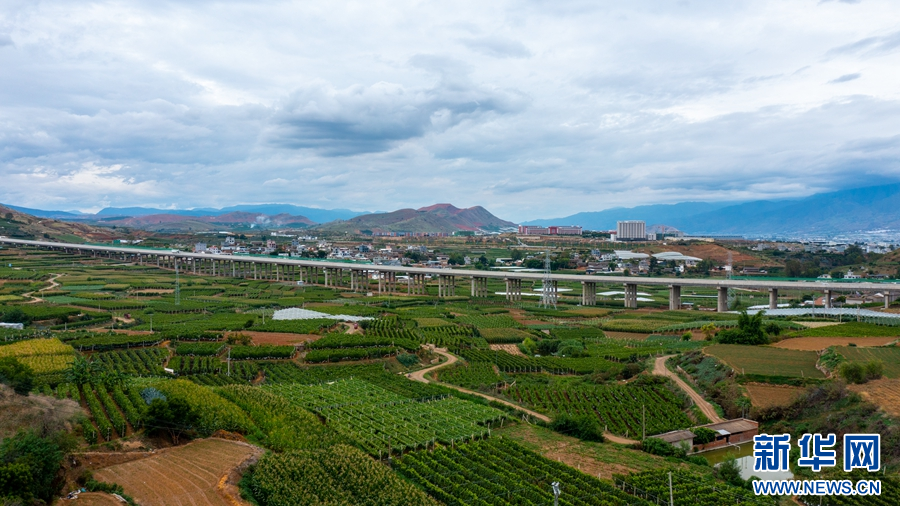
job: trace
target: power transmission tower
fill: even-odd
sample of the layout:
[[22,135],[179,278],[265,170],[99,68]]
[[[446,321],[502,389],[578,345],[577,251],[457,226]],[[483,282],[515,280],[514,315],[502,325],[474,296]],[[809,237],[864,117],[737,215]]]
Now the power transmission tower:
[[551,263],[549,249],[545,251],[544,268],[544,274],[542,282],[541,307],[548,308],[552,305],[555,310],[557,307],[557,303],[555,290],[553,286],[553,281],[551,278]]

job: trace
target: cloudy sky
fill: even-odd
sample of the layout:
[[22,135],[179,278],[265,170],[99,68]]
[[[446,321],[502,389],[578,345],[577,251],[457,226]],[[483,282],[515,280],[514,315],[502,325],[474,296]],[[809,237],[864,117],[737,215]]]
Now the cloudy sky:
[[96,211],[105,206],[218,207],[242,203],[287,203],[315,207],[381,211],[450,201],[459,207],[482,205],[503,218],[519,221],[639,204],[791,197],[900,180],[900,2],[885,0],[837,1],[800,0],[708,1],[384,1],[348,2],[168,1],[96,2],[5,0],[0,5],[0,202],[44,209]]

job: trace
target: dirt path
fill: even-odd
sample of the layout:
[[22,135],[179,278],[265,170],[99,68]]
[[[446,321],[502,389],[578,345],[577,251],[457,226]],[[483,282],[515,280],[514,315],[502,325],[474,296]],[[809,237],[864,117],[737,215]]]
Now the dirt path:
[[[37,292],[40,292],[48,289],[53,290],[61,285],[55,281],[57,279],[65,274],[52,274],[52,277],[48,280],[51,286],[47,288],[42,289]],[[29,297],[33,300],[31,300],[26,303],[30,304],[44,302],[44,299],[31,295],[36,292],[31,292],[21,294],[25,297]]]
[[657,358],[654,364],[653,374],[657,375],[666,376],[672,379],[683,391],[689,395],[694,402],[713,424],[724,421],[717,413],[712,405],[674,373],[668,370],[665,365],[666,360],[675,355],[669,355]]
[[[548,423],[552,420],[547,416],[502,399],[447,383],[435,382],[435,383],[467,394],[481,397],[513,408]],[[408,377],[413,380],[425,383],[432,383],[426,376],[429,373],[457,362],[458,358],[445,350],[436,348],[434,352],[447,358],[446,362],[424,369],[409,374]],[[604,435],[609,441],[621,444],[632,444],[637,443],[637,441],[617,436],[610,433],[604,433]]]

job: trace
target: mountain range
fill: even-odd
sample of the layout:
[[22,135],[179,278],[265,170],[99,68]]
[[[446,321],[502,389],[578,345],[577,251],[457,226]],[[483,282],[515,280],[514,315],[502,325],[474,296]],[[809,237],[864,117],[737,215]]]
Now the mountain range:
[[135,218],[153,215],[176,215],[184,217],[214,217],[236,212],[254,213],[268,216],[287,215],[302,217],[314,223],[325,223],[336,220],[344,220],[367,213],[342,209],[323,209],[298,206],[287,204],[251,204],[247,205],[237,205],[218,209],[212,208],[180,209],[165,209],[141,207],[115,208],[115,207],[105,208],[95,214],[83,213],[76,211],[51,211],[8,205],[6,207],[38,217],[68,220],[89,221],[99,221],[111,218]]
[[265,228],[307,228],[316,224],[305,216],[295,216],[283,213],[272,216],[256,212],[233,211],[224,214],[212,216],[186,216],[178,214],[153,214],[134,217],[122,217],[116,216],[99,220],[105,226],[120,226],[158,232],[168,232],[172,233],[185,232],[211,231],[220,229]]
[[415,209],[402,209],[387,213],[376,213],[358,216],[345,221],[332,222],[316,228],[326,231],[339,231],[354,232],[358,231],[381,232],[420,232],[427,233],[483,230],[488,231],[498,231],[505,228],[515,228],[516,224],[496,217],[481,206],[460,209],[450,204],[436,204],[431,206]]
[[589,230],[614,230],[618,220],[643,220],[649,225],[664,224],[692,234],[741,234],[751,236],[764,236],[778,234],[827,235],[855,232],[890,229],[900,231],[900,184],[887,184],[818,194],[798,199],[706,203],[690,202],[666,205],[649,205],[630,208],[615,208],[597,212],[584,212],[560,218],[535,220],[524,223],[538,225],[578,225]]
[[[757,236],[786,235],[830,235],[878,230],[900,231],[900,185],[896,183],[824,193],[796,199],[731,202],[689,202],[609,209],[595,212],[583,212],[559,218],[534,220],[523,223],[531,225],[578,225],[587,230],[613,230],[619,220],[644,220],[648,226],[673,227],[691,234],[717,234]],[[153,231],[192,232],[231,228],[312,228],[324,231],[349,232],[363,231],[380,232],[422,232],[426,233],[480,230],[495,231],[516,227],[514,223],[498,218],[480,206],[461,209],[449,204],[438,204],[417,209],[402,209],[391,212],[365,213],[341,209],[329,210],[282,204],[240,205],[217,209],[170,210],[140,207],[124,208],[107,208],[95,214],[66,211],[48,211],[12,206],[7,207],[36,217],[79,222],[89,225],[120,226]]]

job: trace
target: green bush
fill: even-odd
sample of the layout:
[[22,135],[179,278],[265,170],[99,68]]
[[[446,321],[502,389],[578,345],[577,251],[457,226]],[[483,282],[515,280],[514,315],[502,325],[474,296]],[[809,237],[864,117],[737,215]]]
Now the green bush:
[[419,357],[414,354],[399,354],[397,357],[398,362],[399,362],[406,367],[411,367],[419,363]]
[[34,374],[31,368],[27,365],[20,362],[14,357],[4,357],[0,359],[0,383],[9,385],[17,394],[26,395],[32,389],[34,381]]
[[34,498],[49,502],[56,492],[55,479],[63,458],[63,451],[58,444],[49,438],[45,438],[28,431],[21,431],[14,436],[4,439],[0,446],[0,497],[18,498],[29,503]]
[[553,430],[587,441],[603,442],[605,439],[603,435],[603,430],[597,417],[583,414],[579,415],[574,415],[562,414],[554,419],[550,426]]
[[703,427],[699,427],[691,430],[694,435],[694,444],[705,444],[714,441],[717,435],[716,431]]

